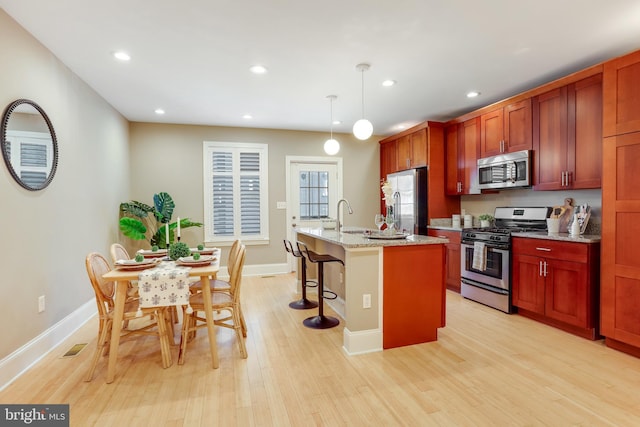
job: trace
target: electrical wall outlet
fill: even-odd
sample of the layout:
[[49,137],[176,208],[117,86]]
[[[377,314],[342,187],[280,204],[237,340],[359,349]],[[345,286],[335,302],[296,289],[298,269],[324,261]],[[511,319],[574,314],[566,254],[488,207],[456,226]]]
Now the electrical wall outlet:
[[44,312],[45,310],[45,296],[43,295],[38,297],[38,313]]
[[371,308],[371,294],[363,294],[363,308],[368,309],[366,308]]

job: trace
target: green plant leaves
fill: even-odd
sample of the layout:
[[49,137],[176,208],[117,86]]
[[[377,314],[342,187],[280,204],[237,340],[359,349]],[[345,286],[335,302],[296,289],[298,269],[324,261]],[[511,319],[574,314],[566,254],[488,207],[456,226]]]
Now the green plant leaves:
[[159,193],[154,195],[155,215],[158,221],[164,224],[170,222],[173,212],[175,208],[175,204],[172,198],[168,193],[164,192]]
[[120,204],[120,210],[127,216],[131,216],[143,219],[147,217],[149,212],[153,212],[154,208],[146,204],[133,200],[129,202],[125,202]]
[[[146,224],[150,226],[152,235],[149,239],[150,246],[156,245],[160,248],[166,248],[166,224],[169,223],[169,241],[174,242],[176,235],[177,222],[170,223],[175,208],[175,204],[171,196],[165,192],[161,192],[153,195],[154,203],[154,207],[145,204],[137,201],[133,201],[125,202],[120,204],[120,209],[124,216],[120,220],[120,229],[125,236],[135,240],[142,240],[147,238],[146,234],[148,230],[144,221],[151,221]],[[180,218],[180,228],[185,229],[191,227],[203,227],[202,223],[192,221],[188,218]],[[149,213],[153,213],[153,217],[157,221],[154,225],[150,218]]]
[[146,237],[146,233],[147,229],[141,221],[134,218],[126,217],[121,217],[119,223],[119,227],[123,234],[128,237],[134,240],[144,240]]

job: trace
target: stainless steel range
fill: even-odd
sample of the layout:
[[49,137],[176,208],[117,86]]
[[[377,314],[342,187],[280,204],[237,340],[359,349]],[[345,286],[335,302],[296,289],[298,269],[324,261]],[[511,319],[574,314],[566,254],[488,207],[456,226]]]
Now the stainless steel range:
[[494,213],[495,227],[487,228],[468,228],[462,230],[461,251],[461,296],[479,302],[507,313],[513,313],[511,301],[511,233],[519,231],[546,231],[546,220],[552,209],[548,207],[497,207]]

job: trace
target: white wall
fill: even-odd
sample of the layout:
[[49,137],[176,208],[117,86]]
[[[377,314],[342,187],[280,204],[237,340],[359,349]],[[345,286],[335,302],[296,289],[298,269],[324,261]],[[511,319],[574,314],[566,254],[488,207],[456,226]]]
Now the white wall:
[[[248,248],[245,264],[248,268],[260,265],[286,263],[286,255],[282,241],[286,236],[286,211],[276,209],[276,201],[286,201],[285,156],[326,156],[323,150],[324,141],[329,137],[328,133],[202,126],[143,123],[130,123],[132,199],[152,204],[153,193],[167,191],[176,203],[176,216],[187,217],[203,223],[202,154],[203,141],[215,141],[265,143],[269,145],[269,210],[270,244],[266,246],[252,246]],[[374,136],[367,141],[359,141],[350,134],[333,134],[341,142],[341,149],[337,156],[343,158],[344,185],[343,194],[349,201],[354,211],[352,215],[345,214],[344,219],[346,225],[374,227],[373,218],[379,207],[380,194],[379,183],[379,155],[378,140]],[[203,240],[203,228],[189,228],[183,234],[183,240],[194,245]],[[132,244],[123,237],[123,244],[128,245]],[[222,256],[225,260],[226,252]]]
[[[108,255],[109,244],[117,238],[117,218],[119,202],[129,197],[128,122],[0,8],[0,50],[4,59],[0,68],[0,104],[3,109],[16,99],[27,98],[39,104],[47,113],[56,132],[59,146],[59,166],[52,183],[45,190],[34,192],[25,190],[14,181],[3,161],[0,159],[0,235],[2,240],[0,252],[0,300],[2,304],[0,311],[0,361],[58,323],[94,297],[85,269],[84,260],[89,251],[98,251]],[[39,314],[37,300],[43,294],[46,300],[46,310]]]

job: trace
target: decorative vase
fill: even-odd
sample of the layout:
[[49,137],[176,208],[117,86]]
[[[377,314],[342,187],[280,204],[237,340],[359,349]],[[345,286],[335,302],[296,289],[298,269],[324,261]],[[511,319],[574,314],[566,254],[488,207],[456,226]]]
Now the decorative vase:
[[387,206],[386,211],[385,222],[387,226],[385,230],[387,234],[393,234],[395,231],[394,223],[395,223],[394,219],[393,206]]
[[480,227],[482,228],[486,228],[490,227],[490,221],[488,220],[480,220]]

